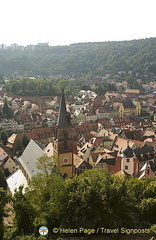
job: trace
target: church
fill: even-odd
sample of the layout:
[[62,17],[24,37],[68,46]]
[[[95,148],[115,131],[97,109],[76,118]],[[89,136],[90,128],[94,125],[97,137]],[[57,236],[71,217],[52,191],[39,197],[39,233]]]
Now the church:
[[71,177],[73,176],[75,171],[74,162],[73,155],[74,157],[74,150],[76,150],[76,145],[74,139],[74,132],[75,134],[74,128],[71,123],[71,117],[69,112],[67,112],[66,107],[65,99],[64,90],[62,90],[62,96],[60,106],[58,119],[57,123],[53,128],[54,135],[53,140],[53,160],[55,161],[56,165],[56,166],[60,166],[60,171],[63,177]]

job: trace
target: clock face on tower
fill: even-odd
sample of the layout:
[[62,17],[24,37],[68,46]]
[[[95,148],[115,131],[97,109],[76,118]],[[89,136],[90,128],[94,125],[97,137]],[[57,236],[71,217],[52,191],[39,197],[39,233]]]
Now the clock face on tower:
[[69,158],[68,157],[64,157],[63,160],[63,164],[68,164],[69,162]]

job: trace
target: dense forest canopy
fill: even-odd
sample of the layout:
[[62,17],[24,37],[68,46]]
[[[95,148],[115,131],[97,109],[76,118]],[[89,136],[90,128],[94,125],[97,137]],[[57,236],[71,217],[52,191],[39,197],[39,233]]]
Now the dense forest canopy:
[[25,49],[24,51],[18,50],[12,50],[11,48],[5,49],[0,49],[0,75],[2,76],[9,77],[16,73],[20,75],[36,75],[42,75],[42,77],[55,76],[59,75],[73,77],[80,77],[88,75],[93,76],[103,76],[108,73],[115,74],[121,71],[132,71],[136,73],[138,72],[141,74],[145,72],[156,74],[156,38],[148,38],[150,39],[134,40],[130,41],[106,42],[82,43],[72,44],[68,46],[42,46],[36,45],[34,50]]

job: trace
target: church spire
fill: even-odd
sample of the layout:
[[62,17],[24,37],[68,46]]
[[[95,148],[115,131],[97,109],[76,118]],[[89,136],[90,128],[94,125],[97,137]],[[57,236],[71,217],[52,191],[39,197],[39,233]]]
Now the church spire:
[[66,108],[65,97],[64,93],[64,89],[62,89],[62,96],[60,106],[58,119],[57,124],[58,126],[62,126],[69,125],[70,123],[70,118],[69,114],[70,115],[67,111]]

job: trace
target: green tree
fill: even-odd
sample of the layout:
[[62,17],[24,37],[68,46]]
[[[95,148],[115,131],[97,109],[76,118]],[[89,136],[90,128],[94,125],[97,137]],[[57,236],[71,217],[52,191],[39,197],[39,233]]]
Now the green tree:
[[5,130],[1,130],[3,131],[0,131],[0,137],[3,144],[4,145],[8,144],[7,143],[8,135]]
[[63,226],[67,227],[78,228],[82,226],[86,228],[93,228],[102,227],[104,222],[106,228],[125,227],[130,227],[136,226],[137,220],[136,209],[134,205],[132,196],[128,194],[127,187],[124,179],[119,179],[118,177],[114,176],[106,171],[101,171],[94,169],[87,171],[75,178],[66,180],[64,199],[63,218],[62,217]]
[[5,206],[8,200],[6,193],[1,187],[0,190],[0,239],[3,239],[4,231],[4,221],[3,223],[4,217],[6,217]]
[[8,103],[7,98],[4,98],[4,102],[3,109],[2,109],[4,117],[8,118],[9,119],[13,117],[13,110],[9,107]]
[[21,153],[22,151],[23,146],[20,138],[17,138],[14,143],[13,146],[13,152],[16,153],[16,152]]
[[124,85],[120,85],[118,88],[118,91],[122,93],[123,91],[124,93],[125,89]]
[[23,194],[23,186],[22,186],[18,189],[20,190],[16,190],[14,196],[12,200],[13,204],[13,206],[15,213],[14,223],[18,230],[18,234],[29,234],[33,233],[34,229],[33,220],[34,222],[35,213],[33,208],[26,194]]
[[3,170],[0,169],[0,188],[3,187],[1,188],[6,188],[6,182],[5,175],[3,171]]
[[22,141],[22,146],[25,148],[28,144],[30,140],[29,139],[27,135],[25,133],[22,137],[21,143]]
[[49,229],[49,230],[52,234],[52,228],[55,227],[59,227],[61,223],[61,219],[63,204],[62,200],[63,198],[64,181],[63,179],[54,167],[54,165],[51,158],[47,157],[48,156],[44,156],[40,158],[39,158],[37,162],[37,167],[41,172],[32,178],[29,184],[29,188],[27,192],[27,196],[29,196],[29,199],[35,211],[35,220],[34,220],[36,228],[38,229],[38,227],[42,225],[46,225]]
[[156,222],[156,215],[154,214],[156,211],[156,199],[154,198],[148,198],[146,199],[142,199],[141,203],[140,203],[139,207],[141,214],[141,219],[142,223],[144,221],[151,223],[149,224],[155,224]]

